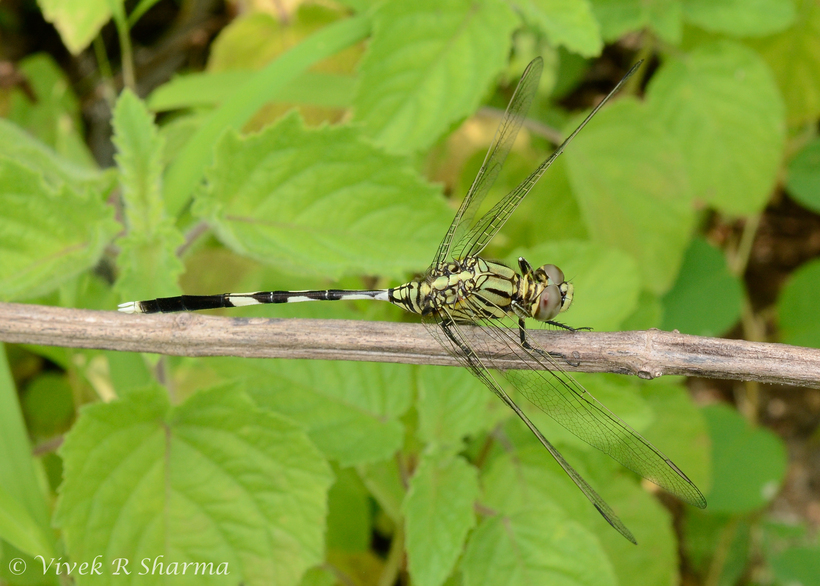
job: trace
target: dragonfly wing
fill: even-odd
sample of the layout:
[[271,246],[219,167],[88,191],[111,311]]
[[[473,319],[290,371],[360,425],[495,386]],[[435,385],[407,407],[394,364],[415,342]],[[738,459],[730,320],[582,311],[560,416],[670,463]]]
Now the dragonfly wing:
[[[500,320],[483,320],[488,326],[480,328],[481,335],[468,342],[474,347],[480,347],[483,340],[491,339],[505,346],[513,356],[528,365],[527,369],[502,371],[506,379],[533,404],[577,437],[608,455],[626,467],[684,501],[700,508],[706,508],[706,500],[694,483],[664,454],[596,399],[568,373],[564,371],[552,356],[528,338],[530,349],[521,344],[519,331],[504,326]],[[489,368],[495,367],[491,358],[484,361]]]
[[432,267],[451,259],[451,244],[460,240],[473,222],[476,212],[496,179],[512,147],[536,93],[543,67],[543,60],[539,56],[531,62],[523,73],[483,162],[472,185],[459,208],[438,249]]
[[496,234],[550,166],[562,153],[566,147],[598,112],[614,94],[618,92],[625,82],[638,68],[643,62],[639,60],[610,92],[590,113],[580,124],[549,157],[538,166],[526,179],[500,201],[471,227],[451,248],[452,258],[460,258],[477,255],[483,250]]
[[429,316],[423,316],[422,321],[431,334],[444,348],[516,413],[553,457],[608,523],[632,543],[638,544],[633,535],[611,508],[602,498],[563,457],[557,449],[551,444],[498,383],[469,344],[463,333],[463,329],[451,319],[444,320],[436,314]]

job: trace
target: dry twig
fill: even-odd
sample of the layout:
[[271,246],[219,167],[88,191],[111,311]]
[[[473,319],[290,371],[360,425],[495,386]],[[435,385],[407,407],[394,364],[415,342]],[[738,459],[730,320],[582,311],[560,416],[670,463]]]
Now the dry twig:
[[[112,311],[96,311],[18,304],[0,304],[0,341],[19,343],[191,356],[222,356],[345,360],[421,364],[452,365],[457,364],[420,324],[339,320],[242,318],[217,317],[188,313],[149,315],[128,315]],[[680,375],[745,380],[820,388],[820,350],[778,344],[709,338],[652,330],[614,333],[538,331],[529,332],[543,348],[557,356],[562,368],[573,371],[633,374],[646,379],[667,375]],[[521,368],[521,363],[500,345],[493,345],[486,335],[477,346],[494,364],[508,368]]]

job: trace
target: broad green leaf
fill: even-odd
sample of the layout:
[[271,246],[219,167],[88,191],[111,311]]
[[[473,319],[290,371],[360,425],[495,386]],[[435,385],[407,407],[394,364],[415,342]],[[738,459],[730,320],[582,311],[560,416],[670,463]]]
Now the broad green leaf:
[[676,278],[694,223],[694,214],[691,203],[691,191],[682,156],[677,146],[660,128],[649,109],[629,98],[622,98],[599,113],[567,150],[565,156],[570,182],[579,201],[593,241],[605,247],[621,249],[637,260],[644,288],[657,293],[665,291]]
[[190,196],[202,180],[206,167],[212,162],[214,145],[227,129],[238,130],[270,99],[270,95],[305,71],[312,65],[363,39],[369,32],[370,21],[362,16],[339,21],[325,27],[285,52],[258,72],[246,83],[235,88],[234,92],[217,108],[205,117],[190,140],[186,143],[168,169],[165,186],[166,204],[169,215],[175,216],[181,212],[189,202]]
[[66,375],[45,371],[28,383],[20,399],[21,405],[29,433],[36,442],[46,438],[51,438],[68,431],[75,414],[75,407],[73,397],[73,389]]
[[424,455],[412,478],[403,506],[406,528],[406,546],[410,576],[418,586],[441,586],[452,571],[461,553],[466,536],[475,524],[474,502],[478,496],[477,470],[459,456],[451,456],[443,452],[432,452]]
[[805,207],[815,212],[820,212],[820,139],[815,138],[801,149],[788,165],[788,173],[786,183],[787,190],[792,197]]
[[394,523],[402,522],[401,504],[407,491],[397,464],[397,460],[394,458],[374,463],[357,465],[357,471],[362,481],[381,509]]
[[184,242],[184,236],[168,221],[166,224],[153,230],[150,235],[137,232],[130,233],[116,241],[120,249],[117,264],[119,275],[114,287],[122,301],[174,296],[182,293],[176,281],[185,268],[175,252]]
[[817,292],[820,288],[820,260],[815,260],[807,263],[793,273],[780,295],[777,305],[782,342],[790,344],[820,348],[820,307],[817,302]]
[[544,34],[552,47],[563,46],[568,50],[586,57],[599,56],[604,45],[600,33],[600,27],[593,14],[591,4],[586,0],[528,0],[518,5],[525,18]]
[[653,32],[661,39],[669,43],[678,44],[682,38],[683,19],[682,6],[680,0],[591,0],[593,10],[601,26],[603,40],[610,42],[615,41],[627,33],[648,29]]
[[[174,581],[183,584],[298,584],[303,573],[322,559],[323,533],[327,494],[333,476],[327,464],[299,427],[285,418],[258,410],[246,396],[233,391],[220,390],[197,393],[180,407],[170,408],[164,390],[150,389],[130,394],[126,399],[86,407],[60,450],[65,466],[65,477],[55,518],[62,531],[71,560],[90,560],[100,554],[107,569],[115,557],[131,560],[131,571],[138,570],[138,560],[164,555],[163,563],[213,562],[215,572],[219,564],[227,564],[228,576],[176,576]],[[97,583],[115,583],[117,579],[105,571]]]
[[648,381],[640,385],[640,395],[655,414],[653,421],[643,432],[660,449],[694,482],[704,494],[710,486],[712,474],[711,443],[704,415],[694,404],[686,388],[680,384],[664,377],[662,380]]
[[165,218],[162,199],[161,174],[162,170],[161,163],[164,145],[154,125],[153,117],[148,111],[143,102],[130,90],[126,89],[121,94],[114,109],[112,124],[114,131],[113,141],[118,150],[115,157],[119,170],[126,215],[126,225],[130,231],[150,234],[162,224]]
[[737,37],[753,37],[770,35],[781,31],[792,25],[796,15],[793,0],[683,0],[682,4],[685,20],[708,31],[726,34]]
[[575,241],[544,243],[525,251],[516,251],[507,260],[513,266],[517,266],[515,259],[523,254],[532,265],[555,264],[563,270],[565,277],[573,283],[575,293],[570,310],[558,319],[576,327],[591,327],[598,331],[618,330],[621,322],[633,312],[637,306],[641,286],[639,266],[634,259],[620,250],[595,243]]
[[128,89],[121,94],[114,111],[114,143],[118,151],[115,157],[118,166],[128,234],[117,242],[121,250],[117,262],[120,272],[115,287],[123,299],[141,299],[175,295],[181,293],[176,281],[184,268],[176,253],[177,248],[184,243],[184,239],[165,212],[162,195],[162,153],[164,145],[153,122],[153,118],[141,100]]
[[381,460],[392,457],[402,444],[404,427],[398,419],[409,408],[412,397],[413,379],[411,367],[404,365],[350,362],[284,361],[260,361],[232,360],[221,362],[217,366],[218,371],[245,380],[245,387],[259,405],[293,419],[302,425],[315,445],[329,457],[336,460],[343,466]]
[[[217,105],[229,96],[233,88],[246,82],[253,75],[253,71],[241,70],[229,70],[231,71],[194,73],[179,76],[164,84],[151,93],[147,101],[148,107],[154,111],[159,111]],[[277,101],[301,103],[318,106],[335,107],[348,107],[352,101],[356,80],[351,76],[307,71],[282,88],[273,96]]]
[[444,233],[450,212],[433,187],[422,181],[403,159],[385,154],[365,142],[352,127],[304,129],[298,116],[291,115],[259,134],[244,138],[229,133],[218,143],[215,165],[208,173],[209,189],[197,196],[194,213],[211,223],[221,241],[235,251],[293,273],[312,273],[332,278],[354,273],[399,275],[407,271],[417,271],[427,266],[438,242]]
[[50,56],[44,53],[37,53],[20,61],[17,66],[26,77],[32,96],[18,89],[12,92],[7,116],[9,120],[23,127],[54,150],[61,156],[75,164],[89,168],[95,168],[96,164],[85,142],[79,103],[71,88],[69,81],[64,73]]
[[712,513],[746,513],[762,508],[776,496],[784,477],[787,461],[786,452],[781,439],[770,431],[762,428],[753,429],[735,410],[723,405],[711,405],[703,409],[712,442],[713,479],[712,488],[706,496]]
[[97,263],[110,239],[118,232],[120,226],[113,220],[113,209],[103,203],[98,195],[78,194],[66,185],[57,191],[48,186],[41,175],[13,161],[0,158],[0,183],[5,186],[0,195],[0,270],[0,300],[28,298],[53,290],[68,279],[92,267]]
[[500,514],[484,519],[471,536],[461,564],[465,586],[481,585],[486,586],[517,584],[547,584],[559,586],[604,586],[617,583],[613,568],[596,538],[578,523],[561,519],[560,511],[551,506],[542,504],[525,511],[520,511],[507,515]]
[[820,586],[820,547],[814,546],[790,547],[789,548],[772,556],[769,562],[776,579],[780,584],[799,584],[805,586]]
[[52,23],[59,33],[62,40],[65,45],[73,55],[77,55],[87,47],[111,17],[109,0],[84,0],[80,3],[69,0],[37,0],[46,21]]
[[478,106],[483,95],[505,66],[510,48],[510,34],[519,22],[507,4],[500,0],[419,0],[412,2],[384,2],[373,13],[373,33],[367,53],[361,64],[361,81],[354,103],[355,119],[363,123],[368,135],[390,152],[410,153],[426,149],[454,124],[472,113]]
[[[748,566],[752,544],[750,520],[746,517],[718,514],[689,508],[686,512],[684,529],[683,533],[686,540],[686,551],[693,566],[702,576],[711,571],[717,574],[715,583],[721,586],[731,586],[739,583]],[[719,563],[713,566],[715,553],[719,551],[722,558]],[[720,572],[715,572],[714,568]]]
[[652,79],[647,92],[647,100],[655,124],[666,128],[683,153],[694,196],[729,214],[756,214],[765,206],[776,182],[784,147],[785,135],[784,107],[771,72],[755,53],[739,44],[724,41],[701,46],[683,58],[670,58]]
[[466,369],[429,366],[418,370],[418,397],[416,404],[419,420],[418,436],[424,443],[459,447],[464,438],[486,429],[491,423],[487,413],[487,402],[497,400],[482,383],[472,376]]
[[678,548],[672,514],[660,501],[635,481],[635,477],[601,453],[594,451],[585,460],[584,477],[596,487],[600,487],[604,497],[634,534],[638,543],[636,547],[611,528],[595,511],[590,519],[581,523],[596,535],[614,568],[620,584],[629,584],[633,586],[649,586],[678,583]]
[[362,552],[367,551],[372,537],[371,518],[371,505],[367,491],[354,470],[350,468],[346,468],[339,471],[335,471],[336,481],[331,488],[328,495],[328,502],[327,535],[326,540],[327,548],[349,552]]
[[797,16],[792,27],[776,35],[768,36],[750,43],[769,65],[771,71],[776,79],[786,105],[789,124],[794,125],[810,123],[820,116],[820,5],[814,0],[796,0]]
[[[0,538],[4,541],[30,556],[46,556],[54,551],[52,543],[49,541],[48,526],[39,526],[29,514],[23,504],[6,489],[4,485],[0,484]],[[4,552],[4,559],[9,559],[8,552]]]
[[509,514],[531,510],[544,503],[561,510],[565,513],[558,516],[579,521],[594,520],[599,515],[580,491],[565,474],[552,457],[540,444],[533,443],[512,452],[508,451],[497,457],[482,475],[481,481],[483,492],[481,503],[500,514]]
[[88,190],[105,195],[112,189],[115,183],[115,176],[113,172],[103,172],[79,165],[66,159],[16,125],[0,117],[0,156],[14,161],[32,170],[42,173],[47,184],[57,190],[67,183],[76,191]]
[[684,258],[677,281],[662,299],[664,311],[661,329],[670,331],[677,330],[683,333],[702,336],[719,336],[735,324],[740,317],[743,303],[744,291],[741,281],[729,272],[723,253],[700,238],[696,238],[692,242]]
[[[581,373],[572,373],[572,377],[603,405],[617,417],[621,419],[638,432],[642,432],[654,421],[655,415],[639,393],[639,385],[637,380],[613,375],[600,374],[592,375]],[[589,451],[594,450],[586,441],[575,435],[549,416],[548,410],[543,412],[522,396],[517,402],[550,441]],[[536,375],[522,371],[516,371],[510,376],[520,381],[519,386],[533,380]],[[537,442],[536,438],[520,423],[519,429],[523,430],[528,444]],[[550,400],[553,390],[544,388],[547,398],[539,401],[543,405],[555,404]],[[520,397],[519,392],[514,392],[513,397]],[[563,360],[557,357],[559,367]]]
[[[54,552],[49,520],[49,512],[45,497],[38,482],[31,454],[31,449],[16,390],[4,349],[0,347],[0,411],[0,452],[3,456],[0,460],[0,539],[30,555],[50,555]],[[9,560],[8,554],[12,551],[5,551],[4,559]]]
[[640,294],[636,310],[621,324],[621,329],[626,331],[633,330],[643,330],[655,327],[659,327],[662,317],[663,307],[658,296],[644,290]]

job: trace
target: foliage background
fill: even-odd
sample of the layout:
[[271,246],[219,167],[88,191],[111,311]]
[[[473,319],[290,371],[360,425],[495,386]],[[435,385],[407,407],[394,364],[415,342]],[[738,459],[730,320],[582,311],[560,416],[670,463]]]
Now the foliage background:
[[[0,299],[110,310],[123,301],[192,292],[393,286],[424,270],[480,163],[516,81],[528,61],[541,54],[547,62],[536,105],[489,201],[515,187],[635,60],[647,59],[640,72],[559,159],[488,249],[489,257],[558,263],[578,291],[568,324],[604,330],[655,328],[820,346],[818,211],[820,207],[820,4],[813,0],[706,1],[460,0],[211,3],[42,0],[0,5],[6,75],[0,141]],[[8,347],[0,376],[0,535],[3,539],[0,578],[11,584],[58,583],[54,568],[44,575],[35,555],[81,563],[101,556],[107,570],[100,576],[70,574],[78,582],[302,584],[527,584],[818,584],[818,392],[698,382],[640,381],[607,376],[577,377],[598,398],[662,449],[705,491],[710,508],[695,512],[642,486],[634,476],[533,412],[540,427],[631,527],[641,545],[634,547],[610,529],[520,424],[476,381],[460,370],[375,364],[168,358],[44,347]],[[410,320],[393,307],[359,303],[240,309],[232,314]],[[166,573],[189,561],[229,563],[229,576],[137,576],[139,560],[160,557]],[[110,561],[131,559],[133,576],[112,576]],[[17,577],[8,568],[14,558],[26,559],[29,570]]]

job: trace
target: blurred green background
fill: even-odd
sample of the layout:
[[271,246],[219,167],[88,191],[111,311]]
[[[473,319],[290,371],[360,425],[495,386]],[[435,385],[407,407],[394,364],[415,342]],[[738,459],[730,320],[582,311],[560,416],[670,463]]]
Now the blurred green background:
[[[532,58],[542,55],[546,66],[529,118],[489,197],[487,209],[528,175],[639,58],[645,64],[555,163],[484,252],[487,258],[558,264],[576,288],[568,325],[606,331],[655,328],[693,334],[820,347],[820,3],[815,0],[585,0],[247,1],[183,0],[26,0],[0,4],[0,300],[112,311],[119,302],[185,293],[396,286],[425,270],[479,167],[519,76]],[[710,505],[704,512],[676,502],[525,405],[538,426],[634,531],[637,548],[609,527],[519,421],[462,369],[340,362],[180,358],[8,344],[0,372],[0,577],[7,584],[182,583],[306,585],[477,584],[645,585],[820,584],[820,391],[735,382],[578,375],[590,392],[667,454],[703,491]],[[240,308],[232,316],[414,320],[388,304],[359,302]],[[182,568],[195,562],[212,564],[204,576]],[[129,560],[132,575],[114,575],[117,560]],[[97,557],[103,565],[98,575],[81,571]]]

